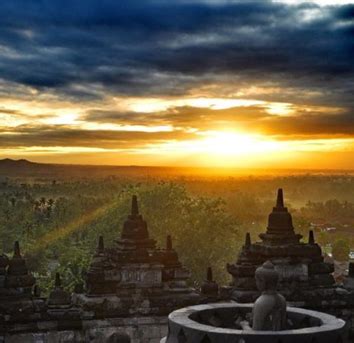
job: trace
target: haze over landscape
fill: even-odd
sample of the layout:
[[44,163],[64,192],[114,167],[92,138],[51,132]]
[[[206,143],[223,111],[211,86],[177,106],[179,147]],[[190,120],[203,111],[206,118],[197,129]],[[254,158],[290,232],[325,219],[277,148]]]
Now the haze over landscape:
[[354,126],[353,1],[318,1],[305,3],[298,1],[152,1],[144,0],[124,2],[110,1],[75,1],[28,1],[0,2],[0,149],[2,158],[23,158],[38,162],[84,164],[213,167],[327,169],[354,169]]

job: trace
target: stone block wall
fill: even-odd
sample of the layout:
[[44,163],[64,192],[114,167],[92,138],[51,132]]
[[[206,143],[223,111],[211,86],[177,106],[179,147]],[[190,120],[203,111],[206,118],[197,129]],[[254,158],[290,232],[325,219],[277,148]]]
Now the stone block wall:
[[125,318],[119,318],[100,320],[94,320],[82,321],[82,328],[77,330],[59,330],[60,323],[50,322],[44,322],[38,323],[42,330],[51,329],[50,331],[37,332],[37,333],[26,332],[26,326],[15,326],[5,335],[0,337],[0,343],[70,343],[74,342],[83,343],[99,343],[108,342],[111,335],[118,332],[128,334],[131,339],[131,343],[159,343],[162,337],[167,336],[167,316],[162,317],[147,317]]

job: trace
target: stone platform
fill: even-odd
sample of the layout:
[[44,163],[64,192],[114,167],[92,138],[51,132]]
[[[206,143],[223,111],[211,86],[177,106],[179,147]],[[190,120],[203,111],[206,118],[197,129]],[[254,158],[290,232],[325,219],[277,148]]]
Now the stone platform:
[[167,316],[150,316],[148,317],[115,318],[98,320],[83,320],[79,322],[77,327],[70,328],[66,325],[66,329],[59,321],[48,321],[38,322],[34,325],[30,324],[17,325],[9,329],[9,332],[0,335],[0,343],[71,343],[75,342],[80,343],[103,343],[116,342],[113,338],[116,333],[123,333],[128,335],[132,343],[158,343],[167,333]]
[[167,337],[160,342],[163,343],[185,342],[202,343],[232,343],[236,342],[259,343],[317,343],[343,343],[347,342],[345,322],[327,314],[296,308],[287,308],[287,315],[289,320],[292,324],[291,328],[281,331],[265,331],[243,330],[234,324],[238,316],[246,317],[252,310],[254,304],[220,303],[218,304],[211,304],[194,306],[178,310],[169,315],[169,332]]

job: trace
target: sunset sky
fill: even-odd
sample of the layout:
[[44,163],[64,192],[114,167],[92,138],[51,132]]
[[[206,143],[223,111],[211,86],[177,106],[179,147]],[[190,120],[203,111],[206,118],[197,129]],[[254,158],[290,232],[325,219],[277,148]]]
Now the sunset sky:
[[59,0],[3,0],[0,4],[0,158],[25,158],[37,162],[127,165],[147,165],[333,169],[338,168],[354,169],[354,1],[339,1],[321,0],[305,3],[301,1],[187,0]]

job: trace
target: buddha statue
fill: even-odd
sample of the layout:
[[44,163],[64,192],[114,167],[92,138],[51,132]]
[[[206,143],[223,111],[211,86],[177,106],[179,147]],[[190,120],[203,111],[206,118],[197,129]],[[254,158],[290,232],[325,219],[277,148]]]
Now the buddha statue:
[[256,301],[253,308],[252,318],[252,329],[258,331],[278,331],[286,329],[286,300],[281,294],[277,293],[277,286],[279,278],[279,274],[275,269],[273,264],[269,261],[266,261],[261,267],[257,268],[255,275],[258,290],[262,292],[261,296]]

